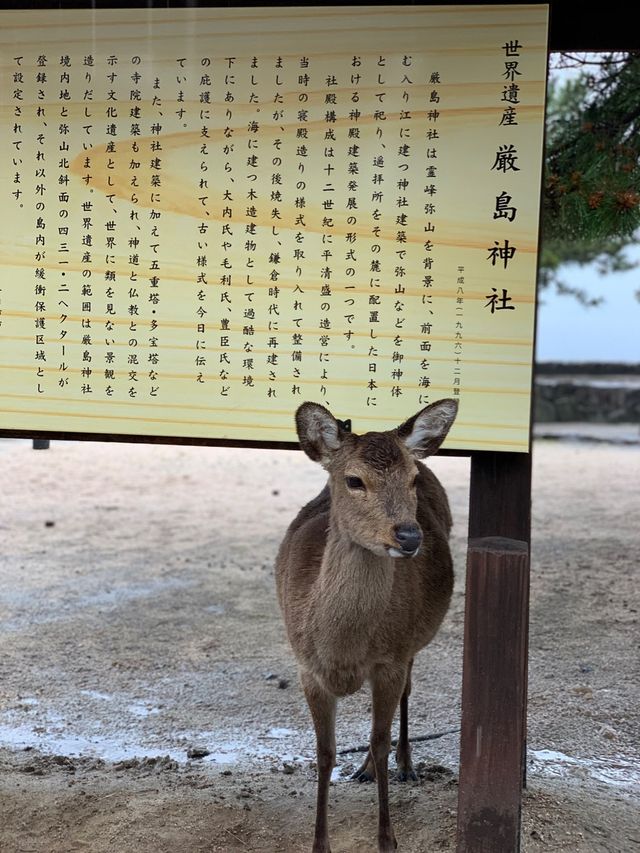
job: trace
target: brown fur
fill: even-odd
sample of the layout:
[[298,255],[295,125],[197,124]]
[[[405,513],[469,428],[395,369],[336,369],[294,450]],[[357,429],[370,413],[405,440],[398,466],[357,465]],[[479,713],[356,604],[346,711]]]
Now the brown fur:
[[[329,470],[329,482],[322,492],[301,510],[288,529],[277,556],[276,573],[278,596],[290,642],[299,663],[301,680],[313,717],[317,735],[319,780],[314,853],[328,853],[327,808],[328,782],[335,759],[334,725],[336,698],[355,692],[369,679],[373,695],[373,724],[369,756],[357,775],[363,779],[377,778],[379,795],[379,851],[392,851],[396,845],[388,814],[387,767],[391,723],[401,696],[401,737],[396,756],[401,777],[414,778],[406,729],[406,700],[410,691],[410,670],[414,655],[432,640],[448,608],[454,582],[448,540],[452,521],[446,495],[435,475],[415,458],[437,449],[449,429],[457,408],[454,401],[440,401],[409,420],[397,430],[358,436],[344,433],[325,408],[305,403],[296,415],[301,444],[308,454]],[[415,530],[416,521],[424,535],[419,552],[414,557],[391,557],[403,543],[397,529]],[[365,488],[349,488],[344,478],[360,478]]]

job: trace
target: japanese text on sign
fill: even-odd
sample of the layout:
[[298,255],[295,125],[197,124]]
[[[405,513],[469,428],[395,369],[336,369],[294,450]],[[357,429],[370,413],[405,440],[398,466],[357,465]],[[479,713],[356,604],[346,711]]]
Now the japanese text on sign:
[[460,414],[447,446],[469,449],[527,450],[528,439],[539,193],[545,80],[547,7],[391,7],[326,9],[45,10],[36,29],[22,12],[3,12],[2,162],[3,224],[0,247],[0,428],[275,441],[294,441],[291,413],[306,398],[320,402],[353,421],[356,431],[390,425],[444,395],[460,397]]

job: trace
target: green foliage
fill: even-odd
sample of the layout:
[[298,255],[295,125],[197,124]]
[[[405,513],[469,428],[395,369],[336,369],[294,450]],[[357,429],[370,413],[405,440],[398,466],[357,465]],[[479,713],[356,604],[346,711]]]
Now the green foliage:
[[597,262],[602,272],[620,271],[634,266],[625,258],[625,248],[633,242],[633,235],[640,225],[640,53],[594,55],[588,59],[568,58],[581,72],[563,85],[551,84],[548,92],[546,156],[542,211],[542,247],[540,283],[543,287],[553,283],[560,289],[586,299],[579,288],[568,288],[560,282],[556,273],[562,265],[572,262],[582,265]]

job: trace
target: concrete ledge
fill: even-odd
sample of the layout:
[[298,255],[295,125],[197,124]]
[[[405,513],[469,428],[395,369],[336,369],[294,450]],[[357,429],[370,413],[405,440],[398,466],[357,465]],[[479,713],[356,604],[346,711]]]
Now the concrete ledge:
[[569,440],[622,445],[640,445],[640,425],[636,423],[609,424],[603,423],[566,422],[562,423],[535,423],[533,433],[536,440]]

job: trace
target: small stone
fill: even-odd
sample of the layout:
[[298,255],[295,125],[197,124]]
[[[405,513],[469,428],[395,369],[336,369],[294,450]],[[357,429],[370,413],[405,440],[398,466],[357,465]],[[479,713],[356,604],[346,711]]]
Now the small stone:
[[609,727],[611,726],[603,725],[599,731],[599,735],[604,738],[609,740],[613,740],[617,739],[617,732],[613,728]]
[[205,747],[194,746],[187,748],[187,758],[192,759],[201,759],[205,757],[210,754],[210,750]]
[[114,763],[113,768],[118,771],[123,770],[133,769],[140,766],[140,759],[133,757],[135,758],[121,760],[121,761]]
[[282,678],[278,680],[278,685],[277,685],[279,689],[284,689],[288,688],[290,683],[288,679]]
[[292,765],[284,761],[282,771],[285,774],[289,775],[294,773],[296,768]]
[[544,836],[536,830],[535,829],[531,831],[530,836],[533,839],[537,841],[543,842],[544,840]]

